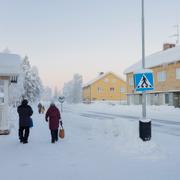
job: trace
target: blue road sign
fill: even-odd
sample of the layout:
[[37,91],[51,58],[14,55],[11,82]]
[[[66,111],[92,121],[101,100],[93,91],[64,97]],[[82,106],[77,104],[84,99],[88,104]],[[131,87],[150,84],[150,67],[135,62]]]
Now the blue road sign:
[[147,72],[143,73],[140,73],[134,74],[135,90],[138,91],[145,91],[152,90],[154,89],[153,74],[149,72],[145,73]]

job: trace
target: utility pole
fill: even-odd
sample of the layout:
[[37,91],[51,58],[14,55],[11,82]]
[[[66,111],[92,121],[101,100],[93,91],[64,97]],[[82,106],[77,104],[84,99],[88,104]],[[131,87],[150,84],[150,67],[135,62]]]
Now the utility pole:
[[[152,84],[153,86],[153,75],[151,71],[152,70],[147,70],[145,64],[145,30],[144,10],[144,0],[141,1],[142,5],[142,72],[140,73],[141,77],[140,83],[141,85],[140,87],[144,87],[144,85],[149,88],[144,88],[144,90],[142,89],[142,117],[139,121],[139,137],[144,141],[149,141],[151,138],[151,120],[146,118],[146,92],[147,90],[151,90],[153,89]],[[137,79],[139,75],[137,73],[135,76],[135,79]],[[151,80],[150,86],[148,87],[148,78],[150,82]]]
[[[144,0],[142,0],[142,69],[145,69],[145,35],[144,20]],[[146,95],[145,90],[142,94],[142,115],[143,119],[146,119]]]

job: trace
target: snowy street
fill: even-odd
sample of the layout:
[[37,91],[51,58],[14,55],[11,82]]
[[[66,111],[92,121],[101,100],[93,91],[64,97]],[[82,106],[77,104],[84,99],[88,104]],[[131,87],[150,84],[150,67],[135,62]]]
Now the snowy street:
[[33,0],[28,1],[18,0],[2,0],[0,8],[1,25],[0,32],[0,143],[0,180],[180,180],[180,0],[162,1],[128,0],[124,1],[118,0],[77,0],[41,1]]
[[[169,116],[165,118],[164,114],[164,112],[162,116],[160,112],[155,115],[154,114],[152,119],[151,117],[152,127],[153,129],[159,132],[177,136],[180,136],[180,121],[176,118],[179,116],[172,118],[172,116]],[[112,113],[107,112],[109,111],[104,112],[98,111],[96,109],[91,111],[83,109],[83,112],[77,113],[81,116],[93,119],[112,120],[118,118],[122,118],[127,119],[130,121],[134,121],[138,122],[141,116],[142,115],[137,116],[137,113],[130,112],[133,114],[129,114],[128,112],[122,113],[121,111]],[[76,113],[71,111],[70,112],[69,108],[65,108],[65,112],[67,112]],[[141,106],[139,106],[138,109],[139,112],[141,110]],[[157,115],[158,114],[158,117]]]
[[[175,128],[179,129],[179,123],[178,119],[180,114],[180,110],[169,107],[166,108],[166,114],[161,112],[161,107],[153,107],[148,110],[154,119],[167,120],[169,115],[173,111],[174,117],[173,121],[155,121],[155,124],[161,124],[161,126],[152,126],[152,140],[148,142],[142,142],[138,137],[138,123],[137,118],[128,118],[128,116],[136,117],[141,115],[139,107],[130,108],[126,106],[103,104],[95,104],[87,105],[83,104],[75,105],[65,105],[62,117],[65,130],[65,139],[59,141],[55,144],[51,144],[50,139],[50,134],[47,123],[45,122],[44,115],[37,113],[37,105],[33,106],[34,112],[33,116],[34,126],[31,130],[30,136],[28,144],[20,144],[17,137],[18,123],[16,109],[11,109],[10,113],[11,125],[11,134],[8,136],[0,136],[1,172],[1,179],[11,180],[12,179],[17,180],[26,178],[26,180],[39,179],[50,180],[48,179],[79,180],[107,180],[111,179],[136,180],[167,180],[171,179],[175,180],[179,180],[180,172],[179,173],[180,159],[179,155],[180,145],[180,137],[172,133]],[[167,132],[166,134],[164,128],[167,127]],[[170,127],[173,128],[171,132]]]

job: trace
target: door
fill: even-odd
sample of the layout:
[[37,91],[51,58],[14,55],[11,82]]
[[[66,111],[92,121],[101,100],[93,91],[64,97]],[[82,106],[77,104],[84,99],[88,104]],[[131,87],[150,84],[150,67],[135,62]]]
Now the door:
[[174,103],[173,103],[175,107],[180,107],[180,92],[176,93],[174,93],[173,100]]

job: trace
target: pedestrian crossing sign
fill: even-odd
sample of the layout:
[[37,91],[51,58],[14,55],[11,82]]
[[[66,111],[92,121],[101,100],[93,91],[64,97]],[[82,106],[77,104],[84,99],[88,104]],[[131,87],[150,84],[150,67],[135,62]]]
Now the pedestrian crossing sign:
[[134,74],[135,88],[136,91],[144,91],[153,90],[154,88],[153,78],[153,74],[150,72],[143,72],[145,73],[140,73]]

